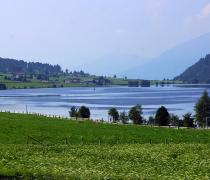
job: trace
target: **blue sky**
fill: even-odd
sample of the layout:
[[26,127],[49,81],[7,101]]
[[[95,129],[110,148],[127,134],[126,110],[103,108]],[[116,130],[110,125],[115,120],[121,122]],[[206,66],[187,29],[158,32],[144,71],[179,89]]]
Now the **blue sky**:
[[0,32],[0,56],[35,61],[47,62],[55,64],[60,64],[64,67],[72,69],[79,68],[83,65],[95,61],[99,61],[101,57],[121,54],[150,58],[157,56],[166,50],[183,42],[199,36],[210,31],[210,0],[29,0],[0,0],[0,21],[1,25]]

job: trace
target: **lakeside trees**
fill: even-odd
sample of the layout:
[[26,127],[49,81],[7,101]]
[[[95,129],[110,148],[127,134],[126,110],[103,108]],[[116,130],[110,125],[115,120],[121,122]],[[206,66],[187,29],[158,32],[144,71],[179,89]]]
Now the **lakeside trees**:
[[129,112],[129,117],[131,121],[132,119],[133,124],[138,124],[136,125],[141,124],[143,123],[143,119],[142,114],[143,114],[141,105],[137,105],[133,107],[132,107]]
[[77,110],[75,106],[72,106],[69,112],[70,117],[77,117]]
[[170,117],[170,125],[175,126],[180,126],[181,125],[179,117],[177,115],[171,114]]
[[[210,98],[207,91],[204,91],[203,95],[201,97],[196,104],[195,109],[196,114],[193,117],[191,113],[188,113],[184,114],[182,118],[178,116],[173,114],[169,114],[169,113],[166,107],[162,106],[158,108],[154,117],[152,116],[149,117],[148,120],[144,120],[142,114],[143,116],[142,106],[140,105],[136,105],[130,108],[131,109],[127,112],[123,111],[124,112],[120,112],[115,108],[113,107],[108,110],[108,115],[112,118],[108,120],[111,122],[118,123],[120,122],[124,124],[127,124],[131,122],[137,125],[142,124],[146,124],[162,126],[168,126],[187,127],[191,128],[197,126],[202,127],[207,126],[209,125],[208,120],[209,117],[210,119]],[[70,117],[83,118],[90,118],[90,109],[85,106],[81,106],[78,110],[74,105],[69,112]]]
[[69,112],[70,117],[72,117],[77,119],[79,117],[80,118],[84,118],[89,119],[90,117],[90,109],[88,107],[84,106],[82,106],[78,109],[74,106],[72,106]]
[[121,120],[123,124],[127,124],[129,120],[129,118],[126,112],[124,111],[120,113],[120,120]]
[[162,126],[168,126],[170,121],[170,116],[167,109],[163,106],[161,106],[157,111],[155,117],[155,121],[157,125]]
[[81,106],[78,111],[78,117],[83,118],[88,118],[89,120],[90,116],[90,112],[89,108],[85,106]]
[[195,113],[196,121],[200,127],[204,127],[206,124],[207,126],[206,121],[209,116],[210,118],[210,98],[207,91],[204,91],[203,95],[201,97],[196,104],[195,109],[196,115]]
[[116,108],[110,108],[108,112],[108,115],[112,117],[112,121],[114,122],[118,122],[119,120],[119,113]]
[[185,113],[187,114],[183,115],[183,123],[184,127],[195,127],[194,123],[194,119],[192,118],[192,114],[190,113]]

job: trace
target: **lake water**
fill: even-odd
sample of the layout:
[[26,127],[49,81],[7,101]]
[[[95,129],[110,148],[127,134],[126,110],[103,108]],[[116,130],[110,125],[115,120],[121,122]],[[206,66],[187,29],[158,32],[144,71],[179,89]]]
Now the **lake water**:
[[162,87],[150,87],[146,88],[142,87],[137,88],[125,87],[104,87],[93,89],[95,88],[67,88],[45,89],[34,89],[12,90],[1,91],[0,98],[0,110],[15,111],[22,112],[26,111],[26,104],[29,112],[34,112],[53,115],[68,116],[68,112],[71,106],[78,106],[85,105],[89,107],[91,111],[91,117],[94,119],[102,119],[107,120],[108,118],[107,112],[110,107],[116,107],[120,111],[127,111],[132,105],[141,104],[143,108],[144,116],[147,117],[151,115],[154,115],[157,108],[163,105],[167,107],[170,113],[176,114],[180,116],[185,113],[189,112],[193,113],[194,105],[205,89],[207,89],[210,93],[210,85],[172,85],[174,86]]

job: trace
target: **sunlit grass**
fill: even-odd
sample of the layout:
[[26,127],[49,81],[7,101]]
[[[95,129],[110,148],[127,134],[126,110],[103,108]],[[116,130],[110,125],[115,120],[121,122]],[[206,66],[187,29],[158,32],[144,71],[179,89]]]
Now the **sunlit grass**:
[[157,128],[141,126],[127,125],[101,124],[88,121],[81,122],[43,117],[31,115],[0,113],[0,177],[11,177],[29,179],[29,178],[44,179],[142,179],[208,179],[210,176],[210,131],[206,130]]

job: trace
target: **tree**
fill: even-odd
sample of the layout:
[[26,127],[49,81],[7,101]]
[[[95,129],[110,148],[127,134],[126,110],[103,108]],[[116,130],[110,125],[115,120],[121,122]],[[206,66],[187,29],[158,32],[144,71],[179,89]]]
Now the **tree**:
[[72,106],[69,112],[70,117],[77,117],[77,114],[78,116],[77,110],[75,106]]
[[78,117],[83,118],[90,118],[90,112],[89,108],[85,106],[81,106],[78,111]]
[[133,122],[133,124],[142,124],[143,122],[142,114],[143,114],[141,105],[137,105],[133,107],[132,107],[129,112],[129,117]]
[[171,114],[170,117],[170,124],[173,126],[179,126],[179,117],[177,115]]
[[127,124],[129,119],[127,113],[124,111],[120,113],[120,120],[121,120],[123,124]]
[[191,118],[191,113],[186,113],[188,114],[183,115],[183,122],[185,127],[194,127],[194,121],[192,117]]
[[196,116],[196,121],[201,128],[203,126],[204,127],[206,119],[209,115],[210,111],[210,98],[207,91],[204,91],[203,95],[201,97],[198,101],[195,106],[195,113],[196,111],[195,118]]
[[148,124],[153,125],[151,124],[155,124],[155,118],[152,116],[151,115],[148,119]]
[[155,120],[158,125],[161,126],[165,126],[169,125],[170,120],[170,116],[167,109],[163,106],[161,106],[157,111],[155,116]]
[[116,108],[110,108],[108,112],[108,115],[112,117],[113,122],[117,122],[119,119],[119,113]]

